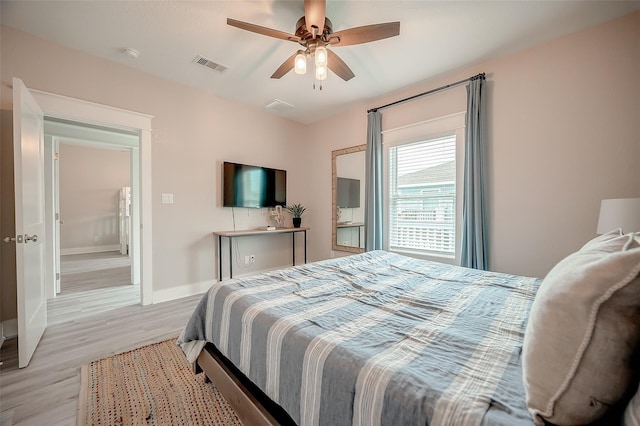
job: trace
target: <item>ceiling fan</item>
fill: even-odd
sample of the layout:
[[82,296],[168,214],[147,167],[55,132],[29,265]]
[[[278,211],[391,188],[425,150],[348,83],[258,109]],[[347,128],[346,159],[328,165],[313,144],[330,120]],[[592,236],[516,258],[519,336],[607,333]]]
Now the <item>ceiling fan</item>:
[[290,34],[276,30],[228,18],[226,24],[245,30],[276,38],[295,42],[301,45],[304,49],[299,50],[287,59],[273,74],[270,78],[279,79],[294,68],[297,74],[306,73],[307,56],[313,57],[315,61],[315,76],[317,80],[324,80],[327,76],[327,68],[346,81],[356,76],[341,58],[325,47],[338,47],[366,43],[399,35],[400,22],[392,22],[369,25],[333,32],[331,21],[325,16],[326,10],[326,0],[304,0],[304,15],[297,21],[295,34]]

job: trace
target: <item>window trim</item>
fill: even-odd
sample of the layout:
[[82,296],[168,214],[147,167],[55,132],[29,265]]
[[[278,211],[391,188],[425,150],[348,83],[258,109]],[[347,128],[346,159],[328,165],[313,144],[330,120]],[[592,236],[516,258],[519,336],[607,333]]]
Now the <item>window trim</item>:
[[[383,172],[384,246],[385,250],[418,258],[459,265],[460,261],[462,206],[463,198],[464,160],[465,112],[460,112],[442,117],[388,130],[382,132],[383,158]],[[433,252],[428,253],[409,249],[390,249],[390,200],[389,151],[392,147],[440,138],[455,134],[456,138],[456,198],[455,255],[451,255]]]

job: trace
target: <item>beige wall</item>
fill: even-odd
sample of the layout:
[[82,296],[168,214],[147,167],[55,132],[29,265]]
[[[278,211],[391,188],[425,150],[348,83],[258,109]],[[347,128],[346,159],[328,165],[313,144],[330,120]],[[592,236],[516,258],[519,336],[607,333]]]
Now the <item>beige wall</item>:
[[[267,214],[259,210],[221,208],[221,161],[241,162],[288,170],[288,201],[305,203],[304,179],[308,176],[297,160],[304,150],[297,141],[303,140],[304,126],[269,113],[156,77],[49,42],[3,26],[1,36],[1,110],[12,110],[11,77],[21,78],[28,87],[153,115],[152,125],[153,273],[153,292],[173,289],[192,284],[213,282],[216,269],[213,231],[234,229],[245,229],[267,224]],[[247,238],[240,241],[240,254],[256,254],[256,263],[247,269],[235,268],[237,273],[288,265],[291,254],[290,237],[274,236],[267,238]],[[6,297],[15,299],[15,276],[12,281],[5,280],[1,286],[14,294]],[[161,204],[161,193],[174,193],[174,204]],[[3,158],[12,137],[3,130]],[[5,193],[3,180],[3,206],[12,199],[12,194]],[[212,73],[210,78],[225,78]]]
[[[465,78],[480,72],[487,72],[488,137],[487,142],[489,178],[488,191],[490,266],[492,270],[543,277],[555,263],[594,236],[601,198],[640,197],[640,80],[640,11],[620,19],[556,40],[544,45],[472,68],[456,71],[351,109],[344,114],[310,126],[308,167],[316,178],[312,183],[316,196],[311,207],[315,210],[330,211],[330,150],[361,144],[366,141],[366,109],[371,108]],[[466,89],[462,86],[382,111],[383,130],[466,110]],[[313,248],[314,258],[331,257],[331,224],[329,213],[312,221],[318,238]]]
[[59,160],[60,217],[62,221],[60,237],[60,246],[62,254],[66,252],[89,252],[107,249],[119,246],[119,188],[131,185],[130,161],[131,155],[130,150],[109,149],[65,143],[60,143]]

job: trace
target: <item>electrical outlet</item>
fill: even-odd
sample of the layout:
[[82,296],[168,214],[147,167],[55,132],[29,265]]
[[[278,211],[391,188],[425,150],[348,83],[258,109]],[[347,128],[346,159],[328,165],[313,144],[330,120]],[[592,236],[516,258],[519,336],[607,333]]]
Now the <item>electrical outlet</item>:
[[94,238],[94,242],[98,242],[100,241],[100,237],[99,235],[95,235]]

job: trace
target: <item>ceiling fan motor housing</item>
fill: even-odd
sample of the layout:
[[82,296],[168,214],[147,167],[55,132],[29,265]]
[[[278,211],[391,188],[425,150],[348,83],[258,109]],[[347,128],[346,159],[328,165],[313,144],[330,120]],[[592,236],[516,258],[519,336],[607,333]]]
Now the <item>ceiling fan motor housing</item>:
[[[306,47],[309,41],[314,39],[314,35],[307,29],[305,16],[303,16],[296,22],[296,28],[295,35],[300,38],[300,44]],[[318,33],[319,38],[324,42],[328,42],[327,36],[332,34],[332,24],[330,19],[325,17],[324,27],[321,32]]]

